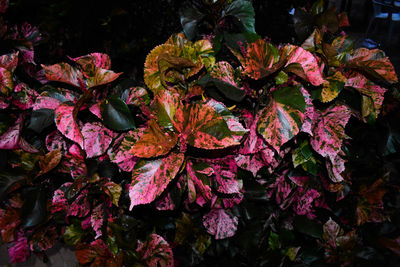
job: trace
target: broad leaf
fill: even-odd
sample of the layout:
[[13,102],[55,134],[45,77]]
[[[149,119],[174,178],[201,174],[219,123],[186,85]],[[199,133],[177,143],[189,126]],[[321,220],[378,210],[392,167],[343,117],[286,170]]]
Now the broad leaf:
[[132,148],[129,152],[135,156],[144,158],[148,158],[160,156],[167,154],[176,144],[178,140],[178,136],[174,133],[169,131],[163,131],[157,123],[153,120],[149,120],[148,125],[143,134],[138,141],[134,144]]
[[203,224],[209,234],[213,235],[217,239],[222,239],[232,237],[235,233],[237,229],[238,223],[238,218],[232,214],[228,211],[223,209],[212,209],[208,214],[204,215],[203,220]]
[[188,161],[186,165],[187,176],[188,192],[188,199],[190,203],[195,202],[201,206],[208,202],[212,199],[213,195],[211,189],[210,183],[210,179],[207,175],[203,173],[205,168],[209,168],[209,165],[205,164],[198,164]]
[[371,77],[378,80],[384,80],[389,83],[397,83],[398,79],[393,66],[388,57],[386,57],[383,51],[377,49],[369,50],[365,48],[358,48],[354,53],[347,64],[347,67],[354,69]]
[[140,128],[135,130],[129,131],[124,137],[120,145],[111,152],[109,152],[109,156],[111,161],[117,164],[123,171],[130,172],[133,168],[138,158],[131,154],[130,150],[133,146],[140,138],[143,133],[144,129]]
[[62,157],[61,148],[60,146],[58,149],[51,151],[44,156],[40,157],[39,163],[40,171],[36,176],[37,177],[46,173],[50,171],[56,167],[60,162]]
[[84,72],[89,73],[93,72],[95,68],[98,68],[108,70],[111,68],[111,60],[107,54],[101,53],[92,53],[87,55],[75,58],[70,58],[74,61],[80,65],[81,65]]
[[120,131],[124,131],[132,129],[135,129],[135,123],[131,113],[128,106],[121,99],[114,95],[111,95],[104,103],[102,107],[102,115],[103,121],[105,125],[113,130]]
[[[351,112],[349,108],[343,105],[337,105],[317,114],[316,122],[315,126],[313,130],[314,135],[311,139],[310,143],[314,150],[324,157],[328,158],[332,163],[334,165],[339,164],[341,160],[339,155],[343,141],[347,137],[345,133],[345,127],[351,115]],[[342,180],[341,176],[336,176],[334,183]]]
[[79,128],[78,123],[75,119],[73,115],[74,110],[74,106],[70,106],[67,104],[61,104],[56,108],[55,113],[55,122],[58,130],[65,136],[69,139],[79,144],[79,145],[82,149],[84,146],[84,141],[83,136],[80,129]]
[[48,109],[42,108],[44,109],[40,109],[32,111],[30,119],[29,124],[27,128],[32,130],[36,132],[36,133],[40,133],[45,129],[50,126],[53,125],[54,121],[54,110]]
[[237,18],[243,26],[245,32],[252,33],[256,33],[255,30],[255,13],[252,5],[249,1],[241,0],[236,0],[238,1],[233,1],[225,10],[225,16],[233,16]]
[[11,190],[13,185],[18,182],[23,181],[26,177],[26,173],[27,172],[22,169],[17,168],[19,169],[14,168],[14,169],[7,171],[4,170],[0,171],[0,200],[4,200],[3,199],[6,195],[9,189]]
[[4,94],[5,95],[7,95],[13,91],[14,87],[13,77],[13,73],[17,66],[18,62],[18,52],[14,53],[12,53],[0,56],[0,92]]
[[24,203],[21,210],[21,222],[23,227],[26,228],[35,226],[42,222],[46,218],[47,212],[47,207],[46,209],[47,202],[47,198],[46,193],[43,188],[33,187],[28,190],[24,195]]
[[113,140],[114,134],[113,132],[106,128],[99,122],[94,122],[92,123],[86,123],[82,128],[82,133],[84,140],[83,149],[85,150],[87,158],[97,157],[104,154]]
[[83,82],[84,78],[84,77],[81,72],[67,63],[58,63],[60,64],[56,64],[48,66],[42,65],[43,69],[45,70],[46,78],[50,81],[52,81],[63,82],[74,86],[80,88]]
[[84,232],[80,225],[78,224],[72,224],[68,226],[67,226],[64,233],[63,238],[64,242],[68,245],[70,246],[74,246],[78,244],[80,241],[84,233]]
[[173,119],[175,115],[177,109],[180,105],[180,98],[179,94],[175,93],[165,90],[155,95],[154,100],[151,106],[153,112],[157,115],[156,118],[157,122],[160,126],[173,131]]
[[141,160],[136,163],[132,173],[132,183],[129,189],[129,196],[131,200],[130,210],[135,206],[141,204],[146,204],[151,202],[164,191],[171,180],[174,179],[180,168],[183,162],[184,156],[185,155],[172,152],[166,157],[154,160]]
[[148,239],[145,243],[139,243],[138,248],[135,250],[140,259],[146,263],[146,266],[154,266],[173,267],[174,265],[173,252],[169,245],[164,239],[164,238],[156,234],[151,234]]
[[119,206],[118,205],[122,190],[122,188],[120,185],[113,182],[108,182],[104,184],[103,189],[104,187],[104,192],[109,196],[112,202],[115,206]]
[[279,152],[282,145],[294,137],[300,130],[304,120],[304,114],[306,106],[305,100],[303,95],[301,92],[299,87],[288,87],[280,89],[273,92],[268,106],[262,110],[260,116],[257,127],[258,131],[271,146]]
[[198,148],[209,149],[218,149],[240,144],[232,136],[232,134],[225,120],[217,113],[215,109],[207,105],[199,104],[187,104],[182,106],[176,111],[174,125],[177,130],[181,133],[183,139],[190,145]]
[[343,88],[347,79],[340,73],[342,72],[335,72],[334,75],[327,77],[327,82],[323,83],[323,88],[321,94],[321,101],[325,103],[329,102],[335,99]]
[[339,235],[343,234],[343,232],[340,227],[335,221],[330,218],[323,226],[323,239],[327,242],[328,242],[330,246],[335,247],[336,247],[336,240]]

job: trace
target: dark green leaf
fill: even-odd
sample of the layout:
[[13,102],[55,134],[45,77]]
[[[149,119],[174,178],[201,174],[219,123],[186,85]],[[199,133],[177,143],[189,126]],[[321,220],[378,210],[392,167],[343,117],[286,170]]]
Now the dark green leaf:
[[205,16],[205,14],[201,13],[198,9],[191,7],[185,9],[180,12],[180,20],[183,30],[184,33],[188,39],[192,40],[196,37],[198,24]]
[[230,15],[236,17],[242,24],[245,31],[246,32],[251,33],[255,33],[255,13],[252,5],[251,2],[243,0],[237,0],[235,1],[234,1],[227,7],[225,12],[225,16],[229,16]]
[[304,10],[300,8],[295,8],[295,13],[293,17],[294,22],[294,26],[296,34],[300,42],[302,42],[313,32],[314,18]]
[[311,12],[314,16],[319,14],[323,12],[324,8],[324,0],[318,0],[316,1],[315,1],[311,8]]
[[306,105],[304,97],[302,93],[301,92],[299,87],[285,87],[287,88],[282,88],[273,92],[273,98],[274,98],[276,102],[286,105],[290,106],[299,110],[304,113],[306,108]]
[[227,98],[227,99],[238,102],[242,101],[245,96],[245,91],[238,88],[233,85],[216,78],[211,77],[208,73],[207,75],[203,76],[197,83],[202,86],[207,90],[212,90],[212,88],[215,88]]
[[19,181],[22,181],[25,177],[24,172],[21,168],[21,170],[17,169],[13,169],[12,171],[6,171],[4,170],[0,171],[0,199],[1,201],[6,194],[8,189],[15,183]]
[[323,230],[323,229],[322,225],[314,221],[307,219],[307,217],[303,216],[296,216],[294,220],[294,224],[295,230],[301,233],[317,238],[322,238]]
[[32,187],[27,190],[24,194],[24,203],[21,210],[21,222],[23,227],[26,228],[35,226],[41,223],[45,219],[47,214],[46,205],[47,200],[45,190],[39,187]]
[[131,129],[135,129],[135,123],[131,113],[126,103],[116,96],[112,94],[103,105],[102,117],[105,125],[111,129],[119,131],[123,131]]
[[32,111],[32,112],[29,124],[27,128],[32,130],[36,132],[36,133],[40,133],[46,128],[54,123],[54,110],[48,109],[40,109],[38,110]]

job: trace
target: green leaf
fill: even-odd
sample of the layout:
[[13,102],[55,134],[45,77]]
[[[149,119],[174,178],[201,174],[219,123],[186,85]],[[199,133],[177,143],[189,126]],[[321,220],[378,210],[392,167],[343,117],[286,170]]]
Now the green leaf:
[[131,113],[126,103],[116,96],[112,95],[107,99],[103,105],[103,109],[102,114],[103,121],[106,126],[113,130],[119,131],[123,131],[131,129],[135,129],[135,123]]
[[273,250],[279,249],[281,246],[280,240],[279,239],[279,235],[277,233],[270,231],[270,234],[268,238],[268,243],[269,247]]
[[203,87],[208,91],[208,90],[212,90],[214,88],[218,90],[224,97],[230,100],[237,102],[239,102],[243,100],[245,96],[245,91],[229,83],[223,81],[219,79],[211,77],[208,73],[207,75],[203,76],[197,83]]
[[78,224],[72,224],[68,226],[67,226],[65,230],[63,238],[65,243],[70,246],[74,246],[78,244],[80,241],[84,232],[80,225]]
[[237,0],[233,2],[226,8],[225,12],[225,16],[229,16],[230,15],[236,17],[242,24],[244,28],[245,32],[253,33],[257,33],[255,31],[255,13],[252,5],[251,2],[243,0]]
[[312,237],[321,239],[322,238],[323,230],[323,226],[320,224],[314,221],[308,219],[304,216],[296,216],[294,220],[294,224],[295,230],[301,233],[308,235]]
[[41,133],[44,129],[48,127],[54,123],[54,110],[48,109],[38,109],[40,110],[36,110],[32,111],[30,120],[29,125],[26,127],[36,132],[37,133]]
[[281,71],[276,75],[278,76],[275,76],[275,81],[277,85],[281,85],[287,82],[288,78],[288,76],[285,72]]
[[29,188],[23,195],[24,199],[24,203],[21,210],[21,223],[24,228],[32,227],[37,225],[41,223],[46,218],[47,214],[46,206],[47,202],[47,198],[46,193],[43,188],[38,187]]
[[183,30],[184,34],[186,35],[188,39],[192,40],[196,38],[197,32],[197,28],[198,24],[205,16],[205,14],[201,13],[198,9],[193,7],[191,7],[181,10],[180,15],[180,20]]

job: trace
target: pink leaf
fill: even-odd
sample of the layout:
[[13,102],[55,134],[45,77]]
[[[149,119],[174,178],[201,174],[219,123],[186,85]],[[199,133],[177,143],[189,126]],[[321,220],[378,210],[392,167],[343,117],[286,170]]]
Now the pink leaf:
[[19,83],[19,84],[15,86],[14,91],[18,93],[17,94],[14,98],[13,103],[14,105],[23,110],[29,109],[32,108],[36,97],[38,95],[36,91],[30,88],[24,83]]
[[58,130],[55,131],[46,136],[45,143],[46,141],[46,147],[48,151],[52,151],[58,149],[58,148],[62,148],[62,150],[67,151],[67,144],[63,136]]
[[75,202],[71,203],[68,209],[66,216],[75,216],[80,218],[84,217],[89,214],[90,210],[90,205],[87,199],[88,190],[86,189],[85,191],[84,189],[74,201]]
[[83,81],[83,76],[81,72],[73,67],[67,63],[58,63],[60,64],[49,65],[51,66],[46,66],[42,65],[42,66],[45,71],[46,78],[50,81],[54,81],[63,82],[74,86],[80,88],[81,86],[80,80],[81,81]]
[[30,253],[27,238],[25,237],[20,233],[19,232],[17,241],[13,242],[11,247],[7,249],[9,250],[8,251],[10,258],[11,263],[24,262],[29,257]]
[[122,170],[127,172],[131,172],[134,167],[135,163],[137,162],[138,158],[129,152],[132,147],[140,138],[144,131],[144,128],[138,128],[138,129],[130,131],[125,135],[120,145],[112,150],[112,151],[108,153],[111,161],[117,164]]
[[[201,168],[194,169],[192,161],[188,161],[186,165],[187,176],[189,193],[189,201],[192,202],[196,201],[196,203],[202,206],[207,202],[211,200],[213,195],[211,191],[209,178],[204,176],[200,171],[205,170]],[[204,179],[200,179],[203,177]]]
[[152,266],[173,267],[174,265],[173,253],[168,243],[160,236],[156,234],[151,234],[148,239],[145,243],[139,243],[138,247],[136,251],[141,260],[145,261],[147,266]]
[[82,128],[82,133],[84,140],[84,149],[88,158],[99,156],[104,154],[113,140],[114,133],[110,130],[105,127],[99,122],[95,122],[91,123],[86,123]]
[[0,56],[0,67],[1,67],[8,70],[13,72],[16,68],[18,65],[18,56],[19,52],[14,52],[16,53],[11,53]]
[[67,200],[65,196],[65,194],[61,189],[57,189],[54,193],[53,195],[52,202],[51,213],[53,213],[61,211],[67,211],[69,206]]
[[334,248],[336,247],[336,238],[340,236],[341,230],[340,226],[333,220],[330,217],[329,219],[323,226],[323,239],[328,242],[329,245]]
[[297,193],[296,197],[294,201],[295,203],[293,207],[293,210],[299,215],[307,215],[309,216],[312,212],[312,204],[315,199],[320,197],[320,194],[315,189],[311,189],[305,190],[301,187],[299,187],[297,191]]
[[0,136],[0,149],[9,149],[7,150],[17,149],[20,147],[19,144],[20,136],[23,124],[23,119],[22,114],[16,121],[14,125],[15,126],[10,127],[7,131]]
[[37,97],[34,104],[33,105],[33,110],[44,109],[50,109],[55,110],[61,103],[60,101],[54,98],[48,96],[42,95],[41,95]]
[[94,208],[91,214],[90,218],[91,225],[93,229],[96,233],[95,239],[99,238],[102,234],[101,227],[102,227],[104,218],[103,219],[104,213],[104,206],[101,204],[100,204]]
[[213,209],[203,217],[203,224],[209,234],[214,235],[216,239],[222,239],[232,237],[235,233],[237,229],[238,223],[238,218],[230,213],[230,212],[223,209]]
[[129,189],[129,194],[131,201],[130,210],[135,206],[141,204],[146,204],[151,202],[162,193],[172,179],[174,179],[182,164],[184,159],[184,154],[171,152],[167,157],[149,161],[141,160],[136,163],[132,175],[132,183]]
[[83,148],[84,146],[84,141],[83,136],[78,126],[78,124],[76,120],[75,120],[73,116],[74,106],[70,106],[66,104],[61,104],[56,108],[55,113],[55,122],[58,130],[65,136],[71,140],[77,143]]
[[87,55],[75,58],[71,58],[71,59],[79,64],[85,69],[94,67],[103,69],[108,70],[111,68],[111,60],[107,54],[101,53],[92,53]]
[[252,172],[253,176],[255,177],[257,173],[262,167],[266,166],[265,162],[262,160],[258,154],[253,154],[255,155],[239,155],[235,157],[236,162],[239,167],[248,171]]
[[156,209],[159,210],[173,210],[175,209],[175,205],[173,201],[169,192],[165,195],[165,196],[157,201],[156,202]]
[[89,109],[91,113],[98,117],[98,118],[102,120],[103,119],[101,113],[101,108],[102,102],[98,102],[100,103],[96,103],[92,105]]

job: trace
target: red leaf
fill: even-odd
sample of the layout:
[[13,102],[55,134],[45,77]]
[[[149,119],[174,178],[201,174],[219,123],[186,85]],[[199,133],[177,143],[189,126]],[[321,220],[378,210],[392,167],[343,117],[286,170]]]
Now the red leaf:
[[198,205],[203,206],[206,202],[210,202],[213,196],[211,191],[210,182],[208,177],[201,173],[204,169],[195,165],[196,169],[193,168],[193,163],[189,160],[186,165],[187,177],[188,188],[189,192],[188,191],[189,196],[188,198],[191,203],[195,201]]
[[94,68],[94,67],[103,69],[108,70],[111,68],[111,60],[107,54],[101,53],[92,53],[87,55],[75,58],[70,58],[74,61],[81,65],[84,70],[87,71]]
[[153,120],[149,120],[148,125],[140,139],[134,144],[132,148],[129,152],[133,155],[138,157],[147,158],[161,156],[166,154],[176,145],[177,141],[177,135],[173,132],[161,130],[160,126]]
[[216,239],[222,239],[232,237],[235,233],[237,229],[238,223],[238,218],[230,213],[229,211],[222,209],[213,209],[203,217],[203,224],[209,234],[214,235]]
[[146,204],[151,202],[162,193],[172,179],[174,179],[182,164],[185,156],[181,153],[177,153],[171,152],[167,157],[155,160],[148,161],[146,160],[141,160],[136,163],[132,175],[132,183],[129,189],[129,194],[131,201],[130,210],[135,206],[141,204]]
[[78,124],[73,115],[74,107],[75,106],[70,106],[66,104],[61,104],[56,108],[55,113],[55,122],[58,130],[65,136],[71,140],[79,144],[81,146],[80,147],[84,148],[84,141],[83,136],[78,126]]
[[81,86],[81,82],[82,82],[84,78],[81,72],[73,67],[67,63],[58,63],[60,64],[49,65],[51,66],[46,66],[42,65],[42,66],[45,71],[46,78],[50,81],[52,81],[63,82],[74,86],[80,88]]
[[156,234],[151,234],[148,239],[145,243],[139,243],[138,247],[136,251],[138,255],[141,260],[146,262],[147,266],[157,266],[170,267],[174,266],[173,252],[168,243],[160,236]]
[[83,147],[85,151],[88,158],[96,157],[104,154],[112,142],[114,135],[112,131],[105,127],[99,122],[95,122],[91,123],[86,123],[82,128],[82,133],[84,140],[84,145]]
[[104,208],[103,204],[99,204],[99,205],[95,207],[91,213],[90,218],[91,225],[93,229],[96,233],[95,239],[98,239],[102,234],[102,233],[101,229],[103,224],[104,218]]
[[46,173],[50,171],[56,167],[60,162],[62,157],[61,148],[60,146],[59,148],[48,153],[44,156],[42,156],[40,157],[39,166],[41,170],[40,171],[36,176],[37,177]]
[[46,142],[46,147],[48,151],[52,151],[57,149],[62,148],[63,151],[67,151],[67,144],[63,136],[59,131],[55,130],[55,131],[47,135],[46,137],[45,144]]
[[60,101],[54,98],[47,96],[41,95],[37,97],[34,104],[33,105],[33,110],[44,109],[50,109],[55,110],[61,103]]

